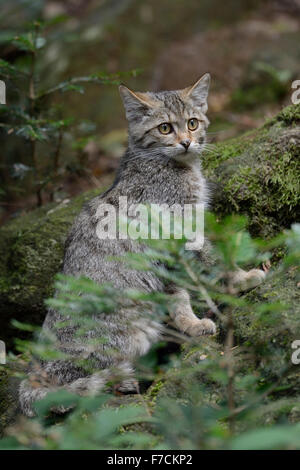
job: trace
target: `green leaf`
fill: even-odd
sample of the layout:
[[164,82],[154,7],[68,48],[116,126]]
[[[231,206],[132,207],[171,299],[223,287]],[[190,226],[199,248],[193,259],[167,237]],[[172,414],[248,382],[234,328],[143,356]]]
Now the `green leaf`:
[[13,44],[21,50],[28,52],[34,52],[35,50],[35,46],[32,33],[29,33],[25,35],[19,35],[14,37]]
[[46,43],[46,39],[45,38],[40,36],[41,37],[37,37],[35,41],[35,45],[36,49],[40,49],[44,47]]

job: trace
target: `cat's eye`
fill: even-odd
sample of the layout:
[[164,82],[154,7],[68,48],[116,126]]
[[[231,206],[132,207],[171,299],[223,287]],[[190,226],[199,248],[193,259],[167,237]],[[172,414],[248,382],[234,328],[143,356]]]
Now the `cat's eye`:
[[161,133],[165,135],[170,134],[173,130],[172,126],[170,125],[172,124],[167,123],[163,123],[159,125],[158,128],[160,132]]
[[192,131],[196,130],[197,129],[199,125],[199,121],[195,118],[191,118],[190,120],[189,118],[188,125],[188,129]]

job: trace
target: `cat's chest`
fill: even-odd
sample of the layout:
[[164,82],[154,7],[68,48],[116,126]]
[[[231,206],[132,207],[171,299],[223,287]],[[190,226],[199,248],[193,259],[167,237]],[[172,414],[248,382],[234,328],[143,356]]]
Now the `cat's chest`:
[[199,167],[193,167],[185,173],[185,182],[183,187],[184,193],[185,204],[191,203],[206,204],[207,200],[207,195],[206,182],[203,176]]
[[199,167],[195,165],[195,166],[188,167],[178,171],[171,172],[169,176],[169,182],[164,184],[169,192],[167,198],[169,199],[169,203],[185,205],[183,204],[206,204],[207,200],[207,195],[206,182]]

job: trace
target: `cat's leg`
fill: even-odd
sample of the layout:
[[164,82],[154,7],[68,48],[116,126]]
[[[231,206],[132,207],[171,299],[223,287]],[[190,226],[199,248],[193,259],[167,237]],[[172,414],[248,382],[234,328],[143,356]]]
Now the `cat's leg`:
[[177,289],[172,295],[169,310],[170,316],[173,320],[178,330],[191,336],[212,335],[216,333],[216,326],[214,322],[208,318],[200,319],[195,315],[192,309],[188,292],[184,289]]
[[33,406],[35,402],[45,398],[47,394],[53,390],[42,387],[32,387],[29,380],[23,380],[20,385],[19,390],[19,401],[21,410],[26,416],[30,417],[34,417],[36,413]]

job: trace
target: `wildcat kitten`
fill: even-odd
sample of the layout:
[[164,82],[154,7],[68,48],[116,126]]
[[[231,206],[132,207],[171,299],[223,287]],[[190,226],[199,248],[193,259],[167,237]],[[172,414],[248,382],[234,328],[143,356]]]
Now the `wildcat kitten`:
[[[99,239],[95,233],[99,217],[97,210],[100,204],[107,203],[119,207],[119,196],[127,196],[129,206],[134,203],[180,205],[191,203],[207,203],[208,195],[205,180],[202,174],[199,156],[205,147],[206,129],[209,123],[206,114],[210,75],[206,74],[192,86],[178,91],[135,93],[124,86],[119,87],[124,104],[129,127],[128,149],[122,159],[115,181],[109,190],[87,203],[75,221],[66,243],[63,270],[64,275],[85,276],[99,283],[110,283],[117,289],[135,288],[147,292],[162,291],[166,288],[153,272],[135,271],[119,261],[107,259],[112,256],[120,256],[129,252],[143,251],[144,247],[133,240]],[[75,357],[82,355],[92,360],[98,371],[90,375],[71,361],[56,360],[41,363],[45,383],[37,386],[34,370],[21,384],[19,396],[22,411],[29,416],[34,416],[33,403],[59,387],[81,394],[97,393],[113,373],[123,378],[118,388],[123,392],[136,389],[131,362],[138,356],[145,354],[153,343],[160,338],[162,327],[149,311],[146,315],[140,304],[121,307],[119,311],[112,314],[95,312],[94,319],[97,326],[83,338],[75,337],[76,328],[71,326],[56,328],[56,323],[64,319],[59,312],[49,308],[42,330],[54,332],[58,341],[58,348]],[[200,319],[193,313],[188,292],[173,286],[171,290],[175,301],[170,304],[170,315],[179,330],[192,336],[215,334],[217,326],[209,319]],[[107,342],[99,345],[89,356],[87,344],[89,339],[105,337]],[[200,257],[203,262],[207,262],[206,245]],[[241,277],[247,277],[248,273],[242,272]]]

